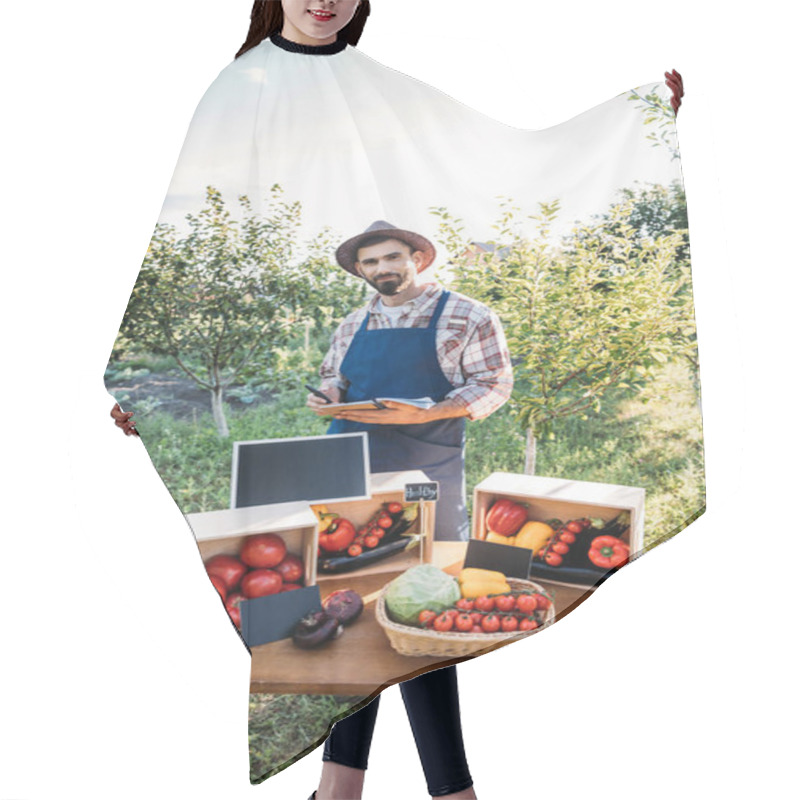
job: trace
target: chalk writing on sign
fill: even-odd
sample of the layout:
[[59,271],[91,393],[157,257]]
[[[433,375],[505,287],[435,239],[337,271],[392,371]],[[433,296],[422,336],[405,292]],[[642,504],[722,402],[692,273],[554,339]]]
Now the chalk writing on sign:
[[406,502],[423,501],[436,501],[438,498],[438,491],[439,485],[437,481],[422,483],[410,483],[405,485],[404,498]]

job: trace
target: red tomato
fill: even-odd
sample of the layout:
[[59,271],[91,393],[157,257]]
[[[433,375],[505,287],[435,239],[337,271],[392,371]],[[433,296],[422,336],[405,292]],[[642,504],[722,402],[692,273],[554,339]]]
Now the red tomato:
[[458,631],[466,632],[471,631],[473,627],[473,622],[469,613],[464,612],[458,615],[455,620],[455,626]]
[[443,614],[455,620],[458,616],[460,612],[459,609],[451,608],[444,611]]
[[484,632],[491,633],[497,632],[501,626],[500,619],[496,614],[490,613],[484,617],[481,623],[481,626]]
[[462,610],[467,611],[472,611],[474,605],[474,601],[466,598],[462,598],[456,602],[456,607]]
[[516,617],[512,616],[504,616],[501,620],[501,627],[504,632],[510,632],[515,631],[519,628],[519,623]]
[[304,576],[304,566],[302,560],[294,554],[287,554],[281,562],[273,569],[281,575],[284,582],[289,583],[296,583]]
[[282,592],[299,589],[303,587],[299,584],[293,583],[285,583],[280,590]]
[[478,611],[470,613],[470,615],[474,625],[480,626],[482,622],[484,615]]
[[539,623],[535,619],[529,618],[525,618],[520,621],[519,626],[519,630],[524,631],[537,629],[539,627]]
[[381,528],[386,529],[392,526],[393,522],[392,518],[389,516],[381,516],[377,521],[378,526]]
[[576,537],[574,533],[573,533],[568,530],[564,530],[559,536],[559,540],[568,544],[572,544],[576,541]]
[[371,534],[365,537],[365,545],[369,548],[373,548],[377,546],[379,542],[379,538],[373,534]]
[[274,594],[280,592],[283,582],[281,575],[275,571],[270,569],[254,569],[247,573],[242,579],[241,586],[243,594],[248,598],[254,598]]
[[222,580],[225,586],[228,591],[232,590],[237,587],[247,568],[236,556],[220,554],[210,558],[205,564],[205,568],[210,576],[216,576]]
[[481,611],[492,611],[495,606],[495,598],[486,596],[482,596],[475,599],[475,608]]
[[228,596],[225,606],[228,613],[235,625],[240,628],[241,626],[241,611],[240,607],[242,602],[246,600],[246,596],[239,592],[235,592]]
[[568,522],[566,526],[566,530],[575,534],[581,533],[585,526],[578,520]]
[[537,609],[541,610],[545,610],[549,609],[553,602],[546,595],[540,594],[536,594]]
[[546,554],[544,559],[547,564],[556,567],[562,564],[563,559],[562,556],[557,553],[551,551]]
[[502,595],[495,598],[495,606],[498,611],[505,612],[509,612],[515,607],[516,601],[514,595]]
[[383,528],[377,528],[371,535],[375,537],[379,540],[383,538],[386,532]]
[[287,551],[286,544],[280,536],[270,533],[250,536],[246,537],[240,553],[241,560],[250,567],[257,568],[268,568],[276,566],[284,559]]
[[516,606],[519,611],[526,614],[530,614],[538,608],[537,596],[526,593],[525,595],[519,595],[516,600]]
[[330,552],[344,550],[350,546],[356,537],[356,532],[352,523],[348,520],[341,517],[337,517],[324,532],[319,534],[319,544],[323,550]]
[[387,511],[391,514],[396,514],[400,513],[403,509],[403,505],[398,502],[390,502],[387,506]]
[[355,557],[361,555],[363,549],[361,545],[356,543],[349,545],[347,552],[351,557]]
[[552,543],[551,547],[551,551],[560,555],[564,555],[569,552],[569,545],[562,541]]
[[483,629],[480,624],[476,624],[475,626],[474,624],[471,630],[472,633],[484,633]]
[[218,576],[214,575],[209,575],[210,579],[215,588],[218,592],[224,603],[227,595],[227,588],[224,581]]
[[439,614],[434,621],[434,630],[441,632],[445,632],[451,630],[454,625],[454,621],[452,617],[446,613]]
[[419,613],[418,619],[419,623],[424,626],[429,626],[436,619],[438,615],[434,611],[430,610],[424,610]]

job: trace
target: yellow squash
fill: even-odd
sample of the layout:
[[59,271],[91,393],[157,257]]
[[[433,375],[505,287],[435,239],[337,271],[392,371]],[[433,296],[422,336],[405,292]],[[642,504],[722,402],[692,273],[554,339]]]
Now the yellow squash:
[[474,568],[464,568],[458,576],[462,597],[470,599],[484,595],[509,593],[511,589],[503,572]]

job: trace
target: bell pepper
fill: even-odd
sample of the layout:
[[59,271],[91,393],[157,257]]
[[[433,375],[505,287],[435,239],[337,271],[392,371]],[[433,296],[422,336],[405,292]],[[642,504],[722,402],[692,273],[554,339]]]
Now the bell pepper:
[[318,519],[319,524],[318,526],[320,534],[326,532],[330,525],[339,515],[335,512],[329,512],[325,505],[312,505],[311,507]]
[[554,536],[555,531],[551,526],[545,523],[536,521],[527,521],[516,535],[516,546],[527,548],[536,553]]
[[356,532],[352,523],[348,520],[341,517],[337,517],[328,525],[326,530],[319,535],[319,546],[324,550],[330,552],[345,550],[352,543],[356,536]]
[[489,531],[505,536],[510,536],[516,533],[527,519],[527,506],[506,498],[502,498],[495,501],[489,510],[486,519],[486,526]]
[[589,559],[594,565],[604,568],[614,568],[624,565],[629,559],[629,547],[619,539],[612,536],[605,535],[597,537],[592,541],[588,554]]

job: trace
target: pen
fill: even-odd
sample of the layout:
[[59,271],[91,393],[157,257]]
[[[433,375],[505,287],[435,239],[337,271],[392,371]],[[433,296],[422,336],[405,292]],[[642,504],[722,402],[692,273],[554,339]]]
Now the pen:
[[388,407],[375,398],[372,398],[371,401],[378,409],[385,409]]
[[307,389],[316,396],[320,398],[325,400],[327,404],[331,404],[333,401],[326,395],[320,391],[311,386],[307,384],[304,384],[305,388]]

